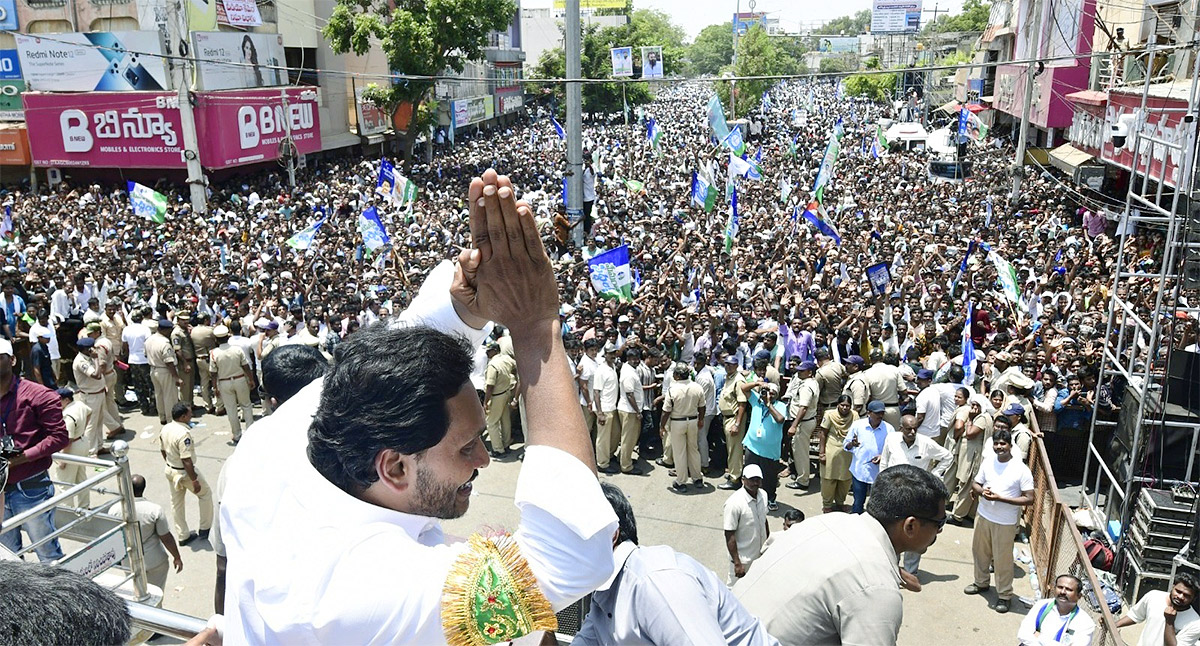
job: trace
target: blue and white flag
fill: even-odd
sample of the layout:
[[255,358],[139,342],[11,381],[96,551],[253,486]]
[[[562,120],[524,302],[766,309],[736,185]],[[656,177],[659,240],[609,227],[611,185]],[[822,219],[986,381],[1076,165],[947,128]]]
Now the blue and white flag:
[[372,252],[388,244],[390,239],[375,207],[371,206],[360,213],[358,221],[359,230],[362,237],[363,246]]
[[707,212],[711,212],[715,204],[715,199],[718,192],[704,176],[693,171],[691,199],[692,203],[702,208]]
[[957,133],[957,139],[958,143],[964,143],[969,140],[968,129],[968,118],[969,112],[964,106],[960,106]]
[[962,384],[968,386],[974,382],[974,367],[976,358],[975,347],[971,335],[971,329],[973,318],[973,308],[972,303],[968,301],[967,313],[962,334],[962,357],[964,373],[964,379]]
[[990,227],[990,223],[993,215],[993,204],[990,196],[985,203],[986,214],[985,223],[985,228]]
[[[811,202],[802,212],[803,217],[811,224],[822,234],[833,239],[836,245],[840,246],[842,239],[836,228],[822,217],[822,210],[820,206],[817,202]],[[798,212],[799,207],[795,207]]]
[[627,244],[597,255],[588,261],[591,282],[601,299],[616,299],[623,302],[632,302],[632,279],[629,258],[629,250]]
[[762,148],[759,147],[753,160],[748,160],[750,167],[746,173],[746,178],[754,180],[761,180],[762,178],[761,162],[762,154]]
[[656,155],[659,154],[659,148],[663,134],[661,129],[654,118],[650,118],[647,123],[647,137],[653,150],[654,150]]
[[7,238],[13,237],[14,227],[12,217],[12,205],[5,205],[5,209],[3,221],[0,224],[0,237]]
[[[749,177],[753,169],[751,162],[731,153],[729,159],[729,176],[738,176]],[[760,173],[759,178],[762,178]]]
[[303,250],[307,250],[312,246],[315,236],[325,221],[324,216],[322,218],[294,235],[287,240],[285,244],[296,249]]
[[560,140],[566,140],[566,134],[564,129],[554,117],[555,116],[551,116],[551,121],[557,135],[559,136]]
[[732,192],[731,214],[725,232],[725,251],[730,252],[739,230],[740,226],[740,218],[738,208],[738,201],[736,189],[735,187]]

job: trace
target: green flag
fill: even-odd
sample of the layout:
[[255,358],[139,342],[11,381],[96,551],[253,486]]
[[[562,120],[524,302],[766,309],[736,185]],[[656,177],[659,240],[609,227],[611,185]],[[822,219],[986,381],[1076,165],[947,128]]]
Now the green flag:
[[128,181],[127,185],[129,194],[130,204],[135,214],[150,220],[158,224],[164,223],[168,199],[165,195],[159,193],[150,188],[133,181]]

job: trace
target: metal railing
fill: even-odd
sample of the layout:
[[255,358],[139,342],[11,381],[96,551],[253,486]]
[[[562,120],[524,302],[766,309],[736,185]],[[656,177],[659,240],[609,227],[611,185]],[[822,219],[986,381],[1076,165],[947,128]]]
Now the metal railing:
[[[55,514],[56,529],[44,538],[25,544],[15,553],[18,558],[55,539],[64,539],[82,545],[68,552],[54,564],[93,578],[106,570],[116,568],[126,572],[124,577],[109,585],[114,590],[130,582],[134,601],[143,601],[149,598],[143,550],[134,504],[133,489],[127,454],[128,444],[119,440],[112,445],[113,461],[59,453],[53,456],[55,461],[96,469],[97,473],[56,493],[53,497],[0,523],[0,535],[12,532],[20,532],[23,525],[49,512]],[[116,496],[116,500],[109,503],[83,508],[74,507],[77,496],[84,493]],[[113,515],[110,510],[119,505],[119,515]]]
[[1034,478],[1034,502],[1025,511],[1033,562],[1038,576],[1039,593],[1043,598],[1052,596],[1056,576],[1068,573],[1079,578],[1095,594],[1099,609],[1093,606],[1085,596],[1078,605],[1087,612],[1096,625],[1093,643],[1099,646],[1125,646],[1116,627],[1116,620],[1105,604],[1103,589],[1089,560],[1070,508],[1062,502],[1042,439],[1036,437],[1030,448],[1029,466]]

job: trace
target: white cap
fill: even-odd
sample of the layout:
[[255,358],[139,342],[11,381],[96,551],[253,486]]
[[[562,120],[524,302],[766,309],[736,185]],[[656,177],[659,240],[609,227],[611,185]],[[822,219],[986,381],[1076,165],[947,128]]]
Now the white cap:
[[49,338],[53,335],[51,331],[47,326],[36,325],[31,327],[29,334],[31,341],[36,342],[38,338],[43,337]]
[[757,464],[752,464],[744,467],[742,471],[742,478],[756,478],[763,479],[763,474],[761,469]]
[[0,355],[7,355],[12,356],[14,355],[12,343],[6,339],[0,339]]

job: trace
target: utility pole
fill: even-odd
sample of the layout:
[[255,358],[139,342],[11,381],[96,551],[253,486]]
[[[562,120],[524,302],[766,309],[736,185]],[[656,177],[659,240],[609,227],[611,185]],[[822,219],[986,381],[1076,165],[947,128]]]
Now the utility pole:
[[296,148],[292,139],[290,111],[286,88],[280,90],[281,94],[281,102],[283,109],[283,116],[286,132],[286,155],[289,178],[289,184],[292,189],[296,188],[295,165]]
[[938,14],[943,13],[950,13],[950,10],[940,10],[939,3],[935,3],[934,9],[930,10],[927,9],[922,12],[925,13],[932,13],[933,15],[931,22],[936,22]]
[[[583,218],[583,166],[581,86],[577,80],[569,80],[566,85],[567,174],[568,182],[567,209],[568,217],[573,225]],[[566,73],[567,79],[578,79],[582,77],[581,64],[581,39],[580,0],[566,0],[565,43]],[[576,242],[582,246],[583,227],[576,227],[573,232]]]
[[[190,84],[193,77],[191,56],[183,56],[178,59],[179,63],[170,62],[175,73],[173,80],[177,89],[177,99],[181,120],[183,154],[187,170],[187,182],[189,186],[192,210],[197,214],[207,214],[207,205],[206,182],[200,157],[194,110],[191,98]],[[181,42],[189,37],[190,31],[186,10],[181,6],[183,0],[168,0],[167,6],[172,15],[170,21],[178,30],[178,36]]]
[[[733,23],[732,77],[737,77],[738,48],[739,34],[740,0],[737,1]],[[730,114],[729,118],[732,122],[736,117],[736,78],[730,80],[730,106],[729,110]]]
[[[1027,146],[1028,132],[1032,106],[1035,70],[1039,67],[1037,61],[1041,53],[1041,24],[1042,2],[1033,4],[1033,31],[1035,35],[1033,55],[1028,57],[1031,61],[1028,65],[1024,87],[1023,108],[1018,143],[1012,170],[1013,182],[1011,198],[1015,202],[1019,199],[1023,174],[1023,167]],[[1022,56],[1018,51],[1017,56]]]

